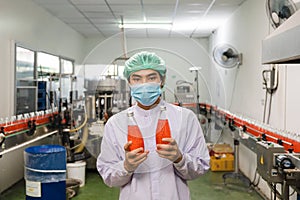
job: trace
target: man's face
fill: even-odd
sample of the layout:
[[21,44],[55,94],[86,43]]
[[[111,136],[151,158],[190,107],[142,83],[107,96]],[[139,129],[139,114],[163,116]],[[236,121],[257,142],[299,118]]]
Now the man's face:
[[145,83],[153,82],[155,83],[159,83],[161,82],[161,78],[158,72],[154,70],[150,69],[144,69],[146,70],[142,70],[134,72],[130,75],[129,79],[129,83],[132,85],[140,84]]

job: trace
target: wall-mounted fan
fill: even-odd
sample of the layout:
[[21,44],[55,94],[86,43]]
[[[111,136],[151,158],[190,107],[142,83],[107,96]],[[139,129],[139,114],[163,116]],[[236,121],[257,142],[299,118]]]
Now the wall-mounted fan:
[[213,51],[213,57],[216,63],[225,68],[231,68],[242,64],[242,54],[237,52],[237,50],[233,47],[227,44],[223,44],[215,47]]
[[266,3],[266,11],[271,24],[274,27],[272,28],[276,28],[279,26],[287,19],[293,14],[294,14],[297,9],[296,6],[292,0],[267,0]]

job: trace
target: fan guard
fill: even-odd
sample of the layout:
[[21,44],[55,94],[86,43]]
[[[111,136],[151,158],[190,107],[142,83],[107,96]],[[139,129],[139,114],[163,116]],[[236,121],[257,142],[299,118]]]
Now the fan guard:
[[241,65],[242,61],[242,54],[239,54],[235,48],[227,44],[223,44],[215,47],[213,51],[213,57],[216,63],[225,68],[230,68],[234,67],[238,65]]
[[272,27],[276,29],[279,26],[287,19],[293,14],[294,14],[297,9],[293,1],[291,0],[267,0],[266,3],[266,9],[269,20],[272,26]]

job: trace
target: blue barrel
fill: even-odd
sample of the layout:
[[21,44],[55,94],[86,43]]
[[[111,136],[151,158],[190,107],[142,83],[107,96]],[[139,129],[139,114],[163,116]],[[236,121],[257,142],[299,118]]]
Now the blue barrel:
[[26,148],[24,152],[24,156],[25,170],[24,172],[26,185],[26,200],[66,200],[66,151],[65,147],[57,145],[43,145],[41,146],[34,146]]

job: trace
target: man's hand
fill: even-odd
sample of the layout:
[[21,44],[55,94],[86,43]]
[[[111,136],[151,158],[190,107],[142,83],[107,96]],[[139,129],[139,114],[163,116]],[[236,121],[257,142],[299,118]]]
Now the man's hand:
[[131,151],[129,151],[129,146],[133,143],[130,141],[124,145],[125,155],[124,167],[128,172],[132,172],[136,170],[136,169],[143,161],[147,159],[147,154],[148,156],[149,151],[144,151],[143,153],[143,149],[142,147],[135,149]]
[[172,162],[177,163],[181,161],[182,159],[182,154],[179,149],[176,140],[172,138],[163,138],[162,141],[169,142],[169,144],[157,144],[157,149],[156,151],[160,157],[165,158],[171,161]]

